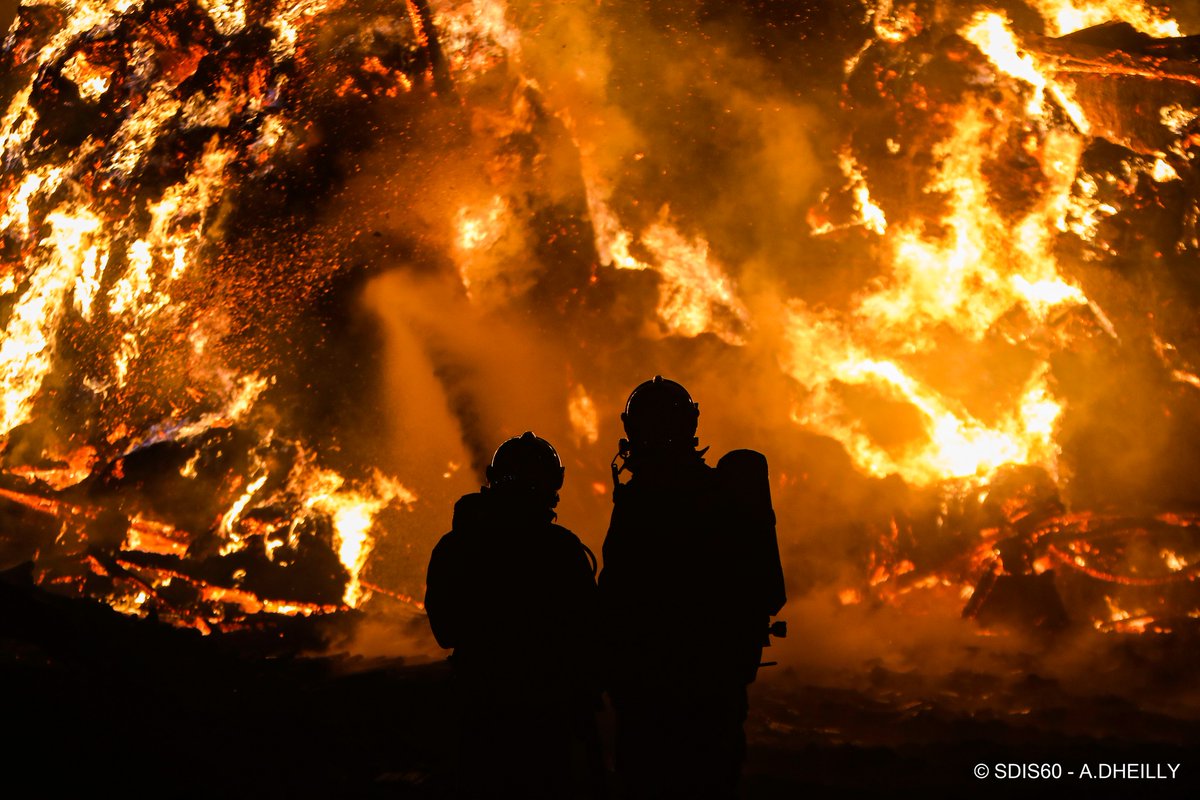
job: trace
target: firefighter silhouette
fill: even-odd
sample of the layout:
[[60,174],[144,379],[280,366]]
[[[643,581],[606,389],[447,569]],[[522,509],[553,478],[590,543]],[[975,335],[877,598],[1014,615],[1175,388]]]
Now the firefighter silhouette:
[[[765,457],[755,451],[737,450],[722,457],[715,468],[704,463],[705,450],[697,450],[698,406],[680,384],[658,377],[635,388],[622,415],[627,436],[613,462],[614,508],[603,550],[604,567],[599,580],[602,618],[609,658],[608,685],[616,716],[616,763],[623,796],[633,798],[735,798],[745,753],[744,722],[748,711],[747,687],[756,677],[771,618],[786,601]],[[619,475],[627,469],[633,477],[622,485]]]
[[440,646],[454,649],[452,658],[460,717],[458,792],[463,797],[565,798],[573,796],[572,756],[595,750],[597,608],[594,557],[572,532],[553,523],[564,471],[554,447],[529,431],[501,444],[487,469],[488,485],[456,502],[452,528],[434,548],[428,570],[425,603],[431,627]]

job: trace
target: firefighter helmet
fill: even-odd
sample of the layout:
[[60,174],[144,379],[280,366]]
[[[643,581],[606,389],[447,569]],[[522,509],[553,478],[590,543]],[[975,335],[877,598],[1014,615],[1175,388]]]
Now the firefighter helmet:
[[630,394],[621,417],[627,435],[631,443],[658,446],[682,445],[689,447],[695,446],[699,409],[685,388],[676,382],[656,376],[652,379],[641,384]]
[[520,436],[511,438],[502,443],[495,452],[486,472],[489,485],[494,488],[501,486],[530,489],[555,493],[562,487],[565,470],[556,451],[549,442],[528,431]]

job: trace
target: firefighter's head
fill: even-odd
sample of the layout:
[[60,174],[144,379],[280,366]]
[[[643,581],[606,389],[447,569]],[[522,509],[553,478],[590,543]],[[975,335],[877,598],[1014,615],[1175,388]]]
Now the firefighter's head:
[[684,387],[676,382],[657,376],[639,385],[630,395],[621,417],[632,451],[692,451],[698,443],[696,435],[699,412],[698,407]]
[[558,503],[557,491],[562,487],[565,470],[556,451],[549,442],[528,431],[520,436],[511,438],[502,443],[496,451],[486,472],[489,487],[494,491],[525,495],[547,502],[551,508]]

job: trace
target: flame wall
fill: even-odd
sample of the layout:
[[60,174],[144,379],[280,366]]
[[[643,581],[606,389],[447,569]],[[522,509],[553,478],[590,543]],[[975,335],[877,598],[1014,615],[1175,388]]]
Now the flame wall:
[[[1046,476],[1067,509],[1145,514],[1191,509],[1198,495],[1193,261],[1195,200],[1188,115],[1199,99],[1182,95],[1183,121],[1160,156],[1118,136],[1123,109],[1029,54],[1059,31],[1034,4],[764,4],[615,2],[590,5],[448,1],[399,5],[367,2],[98,4],[77,28],[48,6],[25,6],[6,48],[5,262],[9,341],[24,308],[44,343],[29,345],[35,366],[10,368],[5,466],[11,479],[39,481],[37,491],[174,527],[187,549],[232,554],[254,535],[281,542],[306,516],[329,518],[343,566],[373,585],[419,596],[428,550],[502,438],[531,428],[557,445],[568,467],[559,519],[598,551],[610,504],[607,472],[628,390],[656,372],[684,383],[701,404],[700,438],[717,453],[748,446],[769,454],[791,588],[893,586],[906,573],[958,603],[1000,525],[995,510]],[[119,464],[155,443],[178,444],[178,481],[131,485]],[[245,434],[211,460],[200,484],[186,473],[199,436],[214,430]],[[1004,33],[1015,31],[1015,67],[1003,62]],[[1008,23],[976,14],[1006,9]],[[1090,129],[1105,112],[1109,134]]]

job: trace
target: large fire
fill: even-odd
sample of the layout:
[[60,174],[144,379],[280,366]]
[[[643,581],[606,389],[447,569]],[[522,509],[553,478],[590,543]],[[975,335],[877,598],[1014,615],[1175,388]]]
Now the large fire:
[[[720,197],[696,200],[709,176],[674,177],[675,154],[656,148],[650,113],[621,98],[606,37],[622,28],[605,9],[548,9],[500,0],[422,0],[386,5],[350,0],[74,0],[57,4],[23,3],[5,43],[0,142],[3,497],[55,523],[35,552],[42,581],[101,597],[115,608],[204,629],[239,626],[249,614],[313,614],[360,606],[387,582],[380,539],[405,540],[405,518],[428,475],[457,480],[456,455],[389,475],[304,412],[311,384],[294,364],[330,322],[312,311],[376,259],[366,230],[404,224],[406,258],[454,280],[443,309],[401,305],[414,327],[443,337],[424,358],[455,348],[440,316],[475,319],[499,341],[538,342],[513,360],[559,359],[556,421],[586,494],[602,497],[607,408],[633,376],[665,370],[636,362],[643,347],[702,376],[706,359],[770,389],[779,420],[756,420],[770,441],[811,432],[839,445],[863,481],[896,480],[937,508],[933,529],[957,531],[954,552],[930,559],[906,508],[875,528],[861,587],[841,589],[843,603],[937,586],[962,600],[1005,537],[1027,537],[1036,574],[1060,564],[1112,589],[1094,620],[1101,628],[1158,630],[1195,608],[1196,519],[1184,501],[1102,510],[1072,486],[1087,484],[1087,408],[1102,407],[1071,374],[1074,353],[1129,349],[1183,392],[1200,386],[1177,328],[1142,319],[1095,275],[1129,256],[1117,223],[1172,200],[1158,188],[1178,183],[1187,200],[1175,216],[1178,254],[1195,253],[1195,72],[1170,59],[1180,24],[1134,0],[1040,0],[1027,4],[868,3],[864,43],[845,64],[840,95],[852,131],[828,157],[834,185],[785,238],[794,254],[811,244],[855,266],[837,291],[808,291],[801,268],[741,242],[762,234]],[[358,129],[388,132],[413,150],[393,221],[377,209],[329,222],[359,166],[346,165],[375,146]],[[718,101],[760,140],[761,154],[735,163],[768,174],[807,141],[780,116],[778,97],[736,86]],[[536,421],[511,420],[499,401],[462,396],[460,368],[433,367],[468,454]],[[1106,99],[1119,76],[1159,79],[1152,136]],[[507,329],[524,304],[545,309],[530,340]],[[579,340],[578,353],[541,343],[550,324]],[[706,409],[744,401],[736,391],[701,401]],[[1105,31],[1147,55],[1094,43]],[[797,479],[783,470],[778,485],[783,503]],[[740,169],[718,173],[737,197]],[[561,38],[578,45],[568,57],[550,46]],[[732,69],[739,57],[723,52],[712,57]],[[420,593],[401,581],[389,594]]]
[[[292,70],[312,57],[313,40],[298,41],[298,30],[330,10],[324,3],[286,5],[269,18],[243,4],[114,2],[23,6],[5,46],[10,94],[3,122],[5,283],[10,305],[2,348],[4,392],[0,430],[7,438],[7,473],[29,480],[29,492],[9,497],[30,504],[48,488],[62,494],[108,482],[116,497],[73,506],[63,533],[86,549],[96,543],[95,520],[116,509],[120,552],[198,557],[206,547],[228,560],[250,548],[270,564],[303,551],[307,527],[329,525],[328,539],[345,571],[343,595],[324,606],[357,605],[366,594],[359,578],[370,552],[372,520],[386,505],[414,503],[415,497],[394,479],[377,474],[353,481],[322,465],[309,446],[279,428],[261,406],[274,381],[256,364],[227,356],[233,318],[224,302],[214,306],[210,286],[229,282],[219,265],[231,199],[240,182],[263,176],[304,143]],[[127,465],[141,459],[203,489],[210,513],[176,526],[174,513],[148,509],[122,495]],[[164,564],[140,562],[111,588],[113,606],[135,611],[175,579]],[[314,608],[285,591],[261,598],[234,585],[212,587],[193,574],[206,599],[289,614]],[[182,610],[174,621],[205,627],[219,618],[218,607]],[[381,84],[407,86],[404,71],[380,67],[360,74]],[[195,504],[188,491],[160,478],[158,491],[184,505]],[[235,464],[214,465],[230,446],[242,448]],[[233,569],[225,580],[238,585],[247,570]],[[329,89],[336,94],[354,88],[344,83]]]

